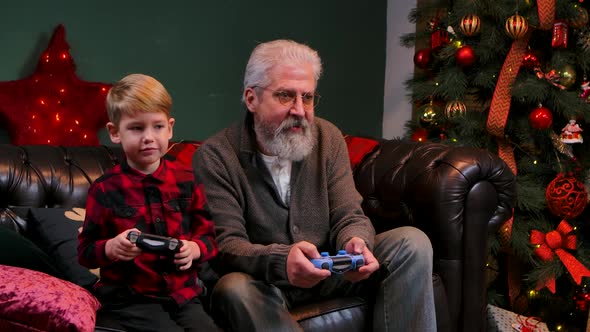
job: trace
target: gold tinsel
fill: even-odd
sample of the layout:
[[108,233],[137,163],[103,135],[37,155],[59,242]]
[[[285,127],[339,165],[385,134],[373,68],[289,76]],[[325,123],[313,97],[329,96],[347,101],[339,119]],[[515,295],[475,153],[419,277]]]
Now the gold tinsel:
[[570,158],[574,157],[572,149],[572,147],[567,144],[563,143],[560,138],[555,132],[551,131],[550,136],[552,143],[556,150]]

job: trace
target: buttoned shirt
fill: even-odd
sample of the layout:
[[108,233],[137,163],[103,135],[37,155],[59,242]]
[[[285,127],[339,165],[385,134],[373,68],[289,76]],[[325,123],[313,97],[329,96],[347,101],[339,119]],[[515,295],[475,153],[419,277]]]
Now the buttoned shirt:
[[[205,207],[205,197],[202,184],[196,182],[192,169],[178,162],[173,162],[162,159],[159,168],[152,174],[146,175],[132,168],[126,163],[116,166],[95,181],[89,189],[84,226],[79,236],[79,262],[90,269],[100,267],[100,279],[94,287],[111,286],[128,286],[135,292],[150,296],[170,296],[179,304],[186,302],[201,293],[202,289],[198,281],[197,269],[198,263],[206,261],[215,256],[218,250],[215,240],[214,226]],[[200,247],[201,255],[188,270],[179,271],[173,263],[173,257],[151,253],[145,251],[131,261],[111,260],[106,257],[105,246],[107,241],[129,228],[137,228],[142,232],[193,241]]]

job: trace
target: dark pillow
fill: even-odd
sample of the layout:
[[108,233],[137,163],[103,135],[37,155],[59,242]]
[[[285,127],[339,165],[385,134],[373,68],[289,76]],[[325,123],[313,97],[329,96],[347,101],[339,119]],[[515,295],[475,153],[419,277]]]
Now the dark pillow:
[[55,265],[55,261],[36,245],[25,237],[6,227],[0,227],[0,264],[30,269],[42,272],[61,278],[65,277]]
[[[29,223],[29,235],[33,241],[51,257],[55,260],[57,268],[62,272],[66,279],[85,288],[90,288],[99,278],[89,270],[78,263],[78,254],[77,250],[78,242],[78,230],[83,224],[83,215],[79,212],[85,209],[68,210],[61,208],[30,208],[27,219]],[[66,213],[71,217],[67,218]],[[76,218],[71,216],[79,216]]]
[[100,306],[98,300],[86,290],[72,283],[37,271],[16,267],[0,265],[0,331],[73,331],[90,332],[94,331],[96,319],[96,312]]

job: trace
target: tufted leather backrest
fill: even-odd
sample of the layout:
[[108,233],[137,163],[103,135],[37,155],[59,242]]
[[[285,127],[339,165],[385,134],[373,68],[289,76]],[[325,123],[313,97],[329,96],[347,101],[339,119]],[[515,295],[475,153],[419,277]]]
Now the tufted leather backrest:
[[63,147],[44,145],[16,146],[3,143],[0,147],[0,207],[16,206],[35,207],[72,207],[77,206],[84,207],[88,189],[91,183],[108,169],[120,161],[123,156],[120,149],[103,146],[83,147]]
[[[364,198],[363,209],[371,217],[377,229],[390,229],[391,225],[382,223],[398,222],[403,224],[423,223],[429,221],[441,227],[437,232],[448,232],[449,222],[461,226],[460,219],[464,217],[468,194],[480,185],[485,186],[490,185],[497,193],[497,199],[490,222],[490,228],[496,228],[511,216],[515,191],[514,175],[504,162],[494,155],[485,150],[466,147],[452,147],[443,144],[411,142],[396,140],[382,141],[378,149],[364,159],[354,172],[356,187]],[[444,238],[453,240],[458,234],[447,234]],[[438,206],[429,206],[429,202],[438,202]],[[446,221],[442,226],[435,220]],[[429,225],[419,225],[427,229]]]

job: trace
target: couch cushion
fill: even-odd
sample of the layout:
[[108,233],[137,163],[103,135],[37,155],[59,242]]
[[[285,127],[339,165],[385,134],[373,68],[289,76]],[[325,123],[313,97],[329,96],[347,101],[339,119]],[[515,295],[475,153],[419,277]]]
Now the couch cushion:
[[78,254],[77,250],[78,240],[78,230],[83,224],[83,213],[84,209],[77,209],[69,210],[61,208],[30,208],[28,213],[27,220],[29,224],[29,237],[42,248],[48,255],[54,259],[57,267],[63,274],[65,279],[83,287],[89,289],[99,278],[89,270],[78,263]]
[[49,256],[35,244],[15,231],[2,226],[0,229],[0,264],[30,269],[46,273],[60,278],[64,276],[56,267],[53,259]]
[[72,283],[54,277],[44,273],[23,268],[0,265],[0,331],[72,331],[89,332],[94,330],[96,318],[96,311],[100,306],[99,301],[86,290]]
[[298,322],[306,332],[311,332],[316,331],[320,332],[341,331],[363,331],[370,330],[371,319],[369,313],[369,306],[367,302],[360,297],[345,297],[341,298],[331,299],[307,305],[298,306],[290,311],[292,317]]

